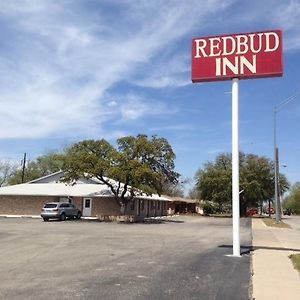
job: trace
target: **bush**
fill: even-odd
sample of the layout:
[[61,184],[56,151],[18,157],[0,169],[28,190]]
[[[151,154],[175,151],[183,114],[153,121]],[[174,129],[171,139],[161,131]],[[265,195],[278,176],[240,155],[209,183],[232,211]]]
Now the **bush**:
[[215,214],[216,212],[216,208],[210,203],[206,202],[203,206],[203,211],[204,215],[206,215]]

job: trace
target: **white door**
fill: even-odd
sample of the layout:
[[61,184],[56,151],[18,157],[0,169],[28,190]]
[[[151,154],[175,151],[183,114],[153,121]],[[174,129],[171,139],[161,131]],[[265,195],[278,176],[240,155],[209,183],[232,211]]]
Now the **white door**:
[[83,216],[87,216],[85,217],[91,216],[92,200],[91,198],[84,198],[83,201],[83,213],[82,211]]

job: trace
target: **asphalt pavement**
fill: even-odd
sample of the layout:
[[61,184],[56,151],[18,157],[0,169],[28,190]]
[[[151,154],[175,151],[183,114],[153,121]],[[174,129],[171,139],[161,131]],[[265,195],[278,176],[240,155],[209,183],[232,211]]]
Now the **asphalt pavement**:
[[43,222],[39,219],[13,218],[0,218],[0,242],[1,246],[0,267],[0,299],[117,299],[131,300],[140,299],[159,300],[163,299],[182,300],[196,299],[211,300],[245,300],[251,299],[252,286],[251,282],[251,219],[241,219],[241,242],[243,254],[240,258],[227,256],[232,254],[232,220],[227,218],[212,218],[183,216],[152,224],[122,224],[85,221]]

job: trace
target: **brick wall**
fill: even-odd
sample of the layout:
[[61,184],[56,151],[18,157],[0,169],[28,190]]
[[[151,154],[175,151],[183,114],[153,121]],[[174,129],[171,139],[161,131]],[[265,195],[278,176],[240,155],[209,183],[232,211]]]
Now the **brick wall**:
[[72,201],[71,201],[77,208],[81,210],[82,213],[83,207],[83,202],[82,197],[72,197]]
[[120,207],[117,203],[113,197],[101,197],[96,198],[96,197],[92,199],[92,216],[109,215],[120,215]]
[[0,196],[0,214],[17,215],[40,215],[41,209],[45,203],[49,202],[58,201],[59,197],[51,196]]
[[[0,196],[0,215],[40,215],[41,209],[45,203],[59,201],[60,197],[56,196]],[[166,215],[167,211],[164,209],[163,202],[160,202],[160,209],[158,209],[158,202],[151,200],[144,200],[136,199],[133,207],[130,202],[126,208],[125,214],[130,215],[135,215],[137,220],[141,220],[146,217],[155,216]],[[121,214],[120,207],[114,199],[113,197],[94,197],[92,200],[92,209],[91,216],[116,216]],[[83,197],[72,197],[72,203],[83,212]],[[144,210],[141,209],[142,203],[143,202]],[[153,203],[151,207],[151,202]]]

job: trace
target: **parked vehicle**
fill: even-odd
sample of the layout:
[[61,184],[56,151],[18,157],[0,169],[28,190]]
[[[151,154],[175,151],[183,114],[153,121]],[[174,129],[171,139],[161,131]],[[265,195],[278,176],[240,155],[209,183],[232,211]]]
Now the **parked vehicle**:
[[249,208],[248,210],[247,208],[246,215],[247,216],[252,216],[258,214],[258,209],[256,208]]
[[267,214],[274,214],[275,213],[275,209],[272,207],[268,208],[267,209]]
[[66,202],[51,202],[45,204],[41,211],[41,217],[42,217],[44,221],[48,221],[50,219],[58,219],[63,222],[66,218],[73,218],[80,219],[82,215],[81,211],[77,208],[74,204]]
[[287,209],[283,210],[283,215],[289,215],[290,217],[291,213],[291,210],[290,209]]

